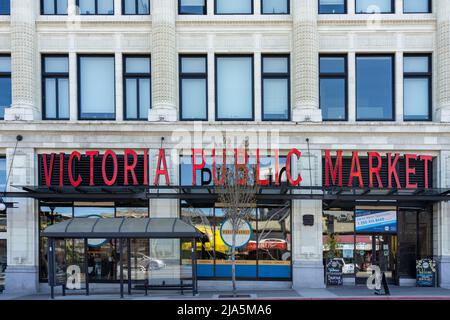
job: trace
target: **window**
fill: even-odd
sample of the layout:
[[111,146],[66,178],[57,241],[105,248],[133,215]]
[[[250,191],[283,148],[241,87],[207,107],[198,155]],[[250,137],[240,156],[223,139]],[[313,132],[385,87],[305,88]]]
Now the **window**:
[[404,60],[404,120],[431,120],[431,96],[432,86],[431,59],[430,55],[422,56],[405,55]]
[[253,56],[216,56],[216,120],[253,120],[254,116],[253,103],[254,103],[253,90]]
[[125,120],[147,120],[149,110],[151,107],[151,62],[150,57],[138,56],[129,56],[124,59],[125,63],[124,70],[125,95],[124,99],[125,109]]
[[262,8],[262,14],[289,14],[290,9],[289,6],[289,0],[261,0],[262,2],[261,6]]
[[41,0],[41,14],[44,15],[67,15],[68,13],[68,0]]
[[432,7],[431,0],[403,0],[403,12],[406,13],[431,13],[432,11]]
[[114,0],[77,0],[77,3],[79,7],[79,13],[82,15],[113,15],[114,13]]
[[[0,157],[0,192],[1,192],[5,191],[7,175],[6,174],[6,158],[1,156]],[[4,211],[0,211],[0,232],[6,232],[7,230],[7,223],[6,210]],[[2,266],[0,264],[0,272],[1,274],[4,270],[1,269]],[[1,264],[4,261],[0,261]]]
[[347,120],[347,60],[345,56],[320,56],[320,107],[322,111],[323,120],[327,120],[338,121]]
[[44,119],[50,120],[51,119],[63,119],[67,120],[70,118],[69,109],[69,64],[67,56],[45,56],[43,59],[43,101]]
[[347,0],[319,0],[319,14],[343,14],[347,13]]
[[370,14],[377,13],[393,13],[395,12],[394,1],[392,0],[356,0],[356,13],[360,14],[364,14],[366,13]]
[[207,12],[206,7],[206,0],[179,0],[179,14],[190,15],[206,15]]
[[10,0],[0,0],[0,15],[10,15]]
[[392,55],[369,56],[359,55],[356,59],[356,78],[357,120],[371,120],[394,120],[394,68],[393,64],[394,56]]
[[207,56],[180,56],[180,98],[181,120],[207,120],[208,116],[207,107]]
[[149,15],[150,13],[150,0],[122,0],[122,10],[124,15]]
[[11,75],[11,60],[10,56],[0,56],[0,119],[4,119],[5,109],[10,107],[12,102],[12,98]]
[[79,118],[87,120],[91,119],[104,120],[111,120],[115,119],[115,70],[114,63],[115,61],[113,56],[79,56],[78,67],[79,77],[78,75],[79,100]]
[[273,56],[267,55],[262,57],[262,108],[263,120],[289,120],[290,107],[290,65],[288,56]]
[[215,14],[253,14],[253,0],[215,0]]

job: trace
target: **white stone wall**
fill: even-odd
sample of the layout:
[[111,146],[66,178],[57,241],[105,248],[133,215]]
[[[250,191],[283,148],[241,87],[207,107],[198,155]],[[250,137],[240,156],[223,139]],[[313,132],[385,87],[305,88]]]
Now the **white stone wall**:
[[[35,154],[45,151],[100,149],[115,148],[158,149],[163,135],[169,148],[172,131],[193,132],[194,124],[190,122],[178,122],[178,53],[203,53],[208,55],[208,108],[209,120],[203,128],[239,133],[248,130],[279,130],[280,149],[287,150],[294,146],[306,153],[306,137],[311,139],[313,181],[320,184],[320,153],[322,149],[371,150],[428,153],[440,158],[436,187],[450,187],[450,11],[449,0],[434,1],[434,14],[402,15],[402,1],[396,0],[396,14],[378,15],[354,15],[354,1],[348,1],[348,15],[317,15],[317,0],[293,1],[290,15],[260,15],[260,1],[255,0],[255,14],[251,16],[214,16],[214,0],[208,0],[208,14],[204,16],[178,16],[176,0],[152,0],[152,14],[148,16],[121,16],[121,0],[115,0],[115,16],[80,16],[76,14],[75,0],[69,0],[69,16],[41,16],[36,0],[12,0],[12,16],[0,16],[0,53],[12,53],[13,102],[4,121],[0,121],[0,155],[7,155],[9,164],[17,133],[23,135],[10,184],[35,184],[36,174]],[[357,123],[355,119],[355,57],[356,53],[395,53],[396,122]],[[215,122],[214,57],[216,53],[243,53],[255,55],[255,122]],[[101,53],[116,54],[116,121],[77,121],[77,53]],[[8,220],[8,260],[7,291],[36,291],[38,256],[37,215],[36,202],[21,200],[17,209],[11,210]],[[320,287],[320,277],[314,282],[305,282],[309,274],[321,274],[321,258],[321,203],[317,201],[295,201],[293,207],[294,286]],[[261,122],[261,107],[260,56],[264,53],[291,53],[292,122]],[[421,123],[403,122],[403,61],[403,53],[433,53],[433,122]],[[341,123],[321,123],[318,83],[318,53],[348,53],[348,73],[349,121]],[[123,122],[122,56],[131,53],[152,54],[152,85],[153,107],[148,122]],[[70,121],[41,121],[41,54],[68,53],[70,62]],[[450,243],[448,238],[450,205],[441,203],[435,207],[435,254],[450,271]],[[178,215],[178,201],[151,201],[153,215]],[[301,222],[304,211],[315,215],[315,227],[304,227]],[[176,184],[178,177],[176,167],[171,166],[171,177]]]

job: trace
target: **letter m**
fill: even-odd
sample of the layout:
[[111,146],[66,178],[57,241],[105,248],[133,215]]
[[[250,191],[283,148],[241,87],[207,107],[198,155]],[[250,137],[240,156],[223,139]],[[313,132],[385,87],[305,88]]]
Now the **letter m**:
[[330,187],[330,175],[331,173],[332,186],[336,185],[337,174],[338,175],[339,173],[339,177],[338,186],[342,188],[342,150],[338,150],[337,152],[336,161],[334,165],[333,166],[333,161],[329,150],[326,150],[325,163],[325,185],[326,187]]

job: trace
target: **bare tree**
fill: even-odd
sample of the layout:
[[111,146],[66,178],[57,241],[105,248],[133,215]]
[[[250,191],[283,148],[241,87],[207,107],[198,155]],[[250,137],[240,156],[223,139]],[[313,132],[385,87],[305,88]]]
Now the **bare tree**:
[[220,174],[221,178],[217,180],[221,183],[214,183],[215,192],[218,196],[218,202],[222,204],[225,219],[230,221],[232,230],[231,256],[232,266],[232,279],[233,295],[237,296],[236,275],[236,234],[242,227],[244,223],[251,220],[256,208],[256,197],[259,188],[256,182],[256,172],[254,167],[240,165],[236,166],[223,166]]

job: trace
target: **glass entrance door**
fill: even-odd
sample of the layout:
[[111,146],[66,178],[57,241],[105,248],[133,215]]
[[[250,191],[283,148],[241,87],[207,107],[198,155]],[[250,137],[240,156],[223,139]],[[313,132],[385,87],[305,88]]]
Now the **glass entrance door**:
[[[389,283],[397,283],[397,259],[398,243],[396,235],[382,234],[384,235],[377,234],[379,235],[367,235],[371,241],[368,250],[357,250],[356,255],[357,270],[356,275],[357,284],[365,284],[367,280],[372,274],[372,264],[380,267],[381,272],[385,273],[386,278]],[[360,235],[357,237],[365,237]]]

